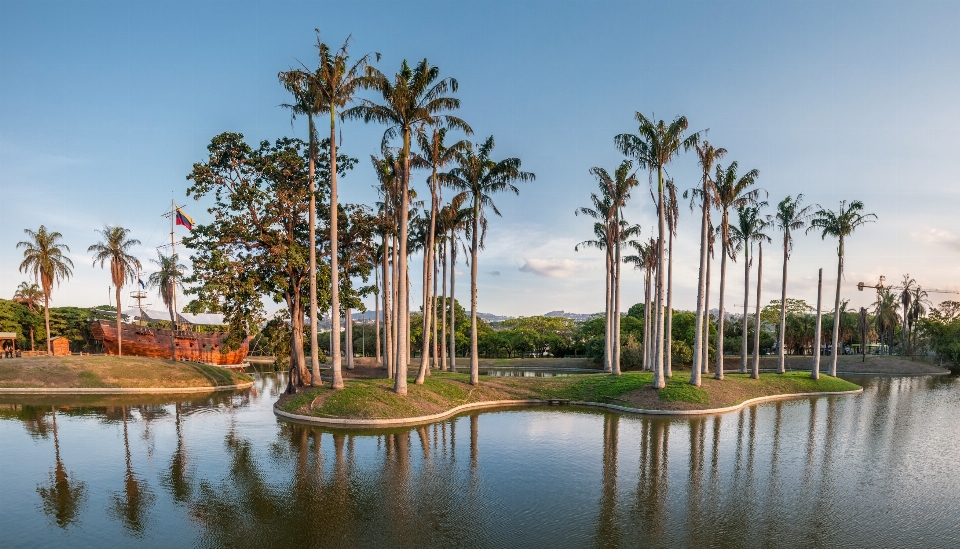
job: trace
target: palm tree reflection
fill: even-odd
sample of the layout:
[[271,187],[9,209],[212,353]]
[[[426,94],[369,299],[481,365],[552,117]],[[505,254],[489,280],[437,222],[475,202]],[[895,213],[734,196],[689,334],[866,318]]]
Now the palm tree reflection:
[[61,459],[58,434],[58,430],[55,407],[51,407],[55,454],[55,469],[49,474],[48,485],[37,485],[37,491],[41,498],[43,510],[58,526],[65,529],[71,524],[78,522],[78,518],[86,498],[86,486],[84,482],[76,480],[75,476],[67,471]]
[[129,533],[140,538],[145,532],[148,518],[147,513],[149,509],[154,503],[155,497],[148,484],[133,471],[128,432],[127,411],[125,406],[120,408],[122,415],[126,465],[126,469],[124,477],[124,488],[122,492],[114,492],[113,497],[113,503],[109,511],[112,516],[120,521]]

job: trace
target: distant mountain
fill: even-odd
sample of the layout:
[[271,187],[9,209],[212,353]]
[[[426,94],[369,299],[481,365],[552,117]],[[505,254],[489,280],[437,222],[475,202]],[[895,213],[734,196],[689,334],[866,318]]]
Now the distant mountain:
[[581,313],[573,313],[560,310],[545,313],[543,316],[548,317],[557,317],[569,319],[576,321],[586,321],[604,313],[591,313],[587,314]]

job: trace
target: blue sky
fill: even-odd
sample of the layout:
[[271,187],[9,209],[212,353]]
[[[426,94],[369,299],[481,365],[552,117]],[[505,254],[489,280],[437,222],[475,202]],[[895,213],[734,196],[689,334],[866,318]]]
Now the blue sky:
[[[960,119],[960,2],[476,2],[468,5],[452,2],[1,2],[0,10],[0,296],[9,297],[24,277],[18,271],[22,230],[44,224],[63,233],[76,265],[74,277],[54,292],[54,305],[95,305],[106,301],[109,273],[92,267],[85,251],[105,223],[127,226],[144,244],[138,255],[146,261],[168,237],[169,227],[161,215],[174,195],[201,224],[206,221],[204,208],[183,196],[192,164],[203,159],[208,140],[222,131],[241,131],[251,142],[306,133],[279,105],[288,99],[275,74],[313,57],[314,27],[335,46],[352,33],[354,54],[378,51],[384,56],[377,66],[390,75],[404,59],[429,61],[460,81],[461,114],[482,138],[495,135],[497,156],[517,156],[538,179],[523,186],[521,196],[497,199],[504,218],[494,220],[480,263],[480,311],[525,316],[557,309],[588,313],[603,309],[603,257],[598,251],[574,252],[574,244],[590,236],[590,221],[572,214],[596,187],[588,168],[600,165],[612,170],[623,159],[613,146],[614,134],[635,131],[634,111],[669,119],[681,113],[744,168],[758,168],[771,203],[801,191],[810,202],[836,208],[840,200],[860,199],[880,220],[858,231],[848,243],[843,293],[855,307],[872,301],[872,293],[855,291],[858,281],[897,280],[907,272],[924,287],[960,290],[960,156],[955,136]],[[372,203],[374,178],[366,159],[379,148],[383,127],[350,121],[342,126],[342,152],[362,160],[341,182],[342,201]],[[823,267],[831,294],[836,270],[836,243],[811,235],[798,237],[790,267],[790,296],[815,301],[817,268]],[[684,210],[680,221],[675,272],[677,307],[692,309],[695,299],[699,218]],[[644,176],[626,213],[649,234],[655,224]],[[779,296],[781,256],[774,245],[765,250],[764,301]],[[668,169],[681,188],[694,186],[699,174],[693,154],[686,154]],[[624,308],[642,298],[639,272],[624,276]],[[742,301],[742,265],[731,265],[728,299]],[[458,288],[468,288],[466,269]]]

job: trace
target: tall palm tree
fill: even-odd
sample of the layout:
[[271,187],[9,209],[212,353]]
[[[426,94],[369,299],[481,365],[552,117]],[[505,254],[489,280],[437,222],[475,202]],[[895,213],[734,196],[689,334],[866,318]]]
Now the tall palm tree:
[[612,310],[611,305],[613,292],[612,288],[613,284],[612,276],[613,272],[613,254],[615,233],[612,229],[616,212],[612,198],[605,190],[601,184],[602,194],[591,193],[592,208],[588,207],[582,207],[575,210],[575,215],[585,215],[595,220],[593,228],[595,239],[581,242],[574,247],[574,251],[578,251],[582,247],[591,247],[605,251],[605,316],[604,349],[604,372],[613,373],[613,363]]
[[881,345],[887,345],[889,355],[889,347],[892,342],[889,336],[893,334],[898,323],[898,317],[896,312],[897,304],[897,295],[887,288],[878,290],[877,299],[874,306],[874,320],[876,329],[881,341]]
[[907,274],[903,276],[902,289],[899,298],[903,308],[902,313],[903,324],[901,331],[901,357],[905,357],[907,353],[907,347],[909,339],[908,335],[909,329],[909,318],[912,305],[913,291],[918,287],[916,281]]
[[668,261],[666,277],[667,293],[665,312],[665,377],[672,377],[672,343],[673,311],[672,307],[673,287],[673,271],[674,249],[673,240],[676,235],[676,229],[679,217],[679,205],[676,193],[676,187],[672,180],[668,180],[666,186],[666,216],[668,235]]
[[[425,58],[413,68],[404,60],[392,82],[378,70],[371,69],[371,87],[380,94],[383,102],[379,104],[363,98],[361,104],[343,112],[344,118],[361,118],[366,122],[372,121],[387,125],[382,142],[384,149],[390,140],[399,137],[402,141],[400,161],[402,168],[402,174],[398,227],[399,255],[397,292],[398,296],[397,303],[398,317],[405,326],[409,324],[407,266],[407,242],[409,234],[409,225],[411,146],[412,133],[419,124],[459,129],[468,134],[472,133],[470,126],[459,117],[442,113],[458,109],[461,101],[447,94],[458,91],[458,82],[452,78],[439,79],[439,67],[431,66]],[[400,394],[407,394],[407,361],[409,340],[398,338],[396,352],[398,366],[394,391]]]
[[830,375],[835,377],[838,353],[837,348],[839,329],[840,286],[843,272],[844,246],[845,238],[849,236],[859,227],[876,219],[877,215],[870,213],[866,214],[862,213],[864,203],[855,200],[848,203],[842,200],[837,211],[821,208],[816,212],[808,230],[822,230],[822,239],[831,236],[838,238],[838,268],[831,353]]
[[[308,116],[310,144],[309,176],[310,180],[309,246],[310,310],[311,332],[311,386],[320,383],[319,366],[316,254],[315,218],[316,212],[315,165],[317,153],[317,143],[314,116],[330,113],[330,218],[332,329],[333,333],[340,333],[340,321],[338,247],[337,143],[336,136],[336,119],[337,111],[353,101],[357,90],[373,83],[370,62],[372,56],[379,60],[379,53],[365,55],[351,64],[348,50],[350,36],[336,52],[320,40],[319,30],[315,30],[317,34],[318,66],[313,72],[304,65],[299,69],[278,73],[279,80],[294,97],[295,103],[283,105],[290,109],[293,117],[304,115]],[[339,338],[333,338],[331,342],[332,388],[336,390],[343,388]]]
[[52,355],[50,331],[49,303],[54,283],[58,285],[63,280],[69,279],[72,274],[73,261],[63,253],[71,251],[69,246],[60,242],[63,234],[55,231],[49,231],[42,224],[36,232],[25,228],[24,232],[30,240],[18,242],[16,248],[23,248],[23,260],[19,267],[21,273],[32,272],[34,279],[40,283],[44,297],[44,305],[45,325],[48,355]]
[[617,147],[624,154],[635,158],[638,162],[638,167],[657,171],[658,248],[658,278],[656,286],[656,331],[657,337],[655,354],[656,364],[653,387],[657,389],[665,388],[664,369],[664,312],[663,307],[665,302],[664,289],[664,245],[666,237],[666,212],[664,206],[664,174],[666,166],[680,153],[681,148],[685,151],[699,143],[700,131],[687,136],[688,122],[685,116],[678,116],[669,125],[663,120],[655,122],[637,111],[635,117],[639,124],[638,134],[618,134],[614,140]]
[[703,335],[704,325],[709,323],[708,297],[706,291],[706,287],[708,283],[707,270],[709,240],[710,218],[709,214],[712,206],[711,199],[716,193],[711,176],[715,164],[724,157],[727,151],[723,148],[716,148],[705,140],[695,145],[698,157],[698,162],[702,170],[701,187],[699,193],[702,203],[702,214],[700,244],[700,259],[698,275],[697,305],[696,310],[694,352],[690,384],[699,387],[701,383],[701,377],[705,366],[703,348],[708,346]]
[[532,181],[536,178],[533,173],[521,171],[521,162],[519,158],[509,158],[499,161],[494,161],[491,156],[495,143],[492,135],[475,149],[474,144],[468,142],[467,147],[456,155],[457,166],[442,176],[440,181],[464,193],[472,200],[471,265],[471,365],[470,382],[473,386],[479,383],[477,327],[477,263],[481,228],[485,228],[486,219],[485,210],[489,208],[497,215],[501,215],[493,202],[492,195],[501,192],[511,192],[518,196],[519,190],[513,183]]
[[423,268],[423,339],[421,353],[421,363],[415,383],[422,384],[429,369],[430,348],[436,348],[435,342],[431,347],[430,327],[433,320],[435,299],[430,291],[434,272],[436,268],[436,232],[440,193],[438,170],[443,168],[454,160],[457,152],[463,150],[467,142],[463,139],[449,146],[444,143],[447,129],[434,126],[429,137],[424,130],[416,133],[423,164],[430,167],[432,172],[428,180],[431,196],[431,200],[428,229],[425,233]]
[[142,268],[141,261],[129,253],[132,248],[141,244],[138,239],[128,238],[129,230],[118,226],[105,226],[103,230],[96,231],[103,237],[102,241],[88,247],[88,253],[93,253],[93,266],[100,264],[101,269],[108,260],[111,267],[112,282],[115,288],[117,327],[118,356],[122,356],[121,289],[127,280],[135,283],[137,272]]
[[918,320],[927,314],[927,308],[930,304],[928,297],[928,292],[924,290],[917,284],[912,290],[911,299],[911,304],[908,313],[908,325],[912,340],[910,344],[911,350],[911,354],[915,355],[916,350],[917,326]]
[[786,297],[788,262],[793,246],[792,231],[796,231],[804,228],[812,215],[812,206],[801,207],[803,200],[803,194],[798,194],[794,200],[790,195],[786,197],[778,203],[776,213],[768,218],[769,222],[773,223],[775,227],[783,232],[783,258],[780,321],[778,347],[778,356],[777,373],[785,373],[785,351]]
[[[151,288],[158,287],[158,294],[169,312],[171,323],[171,329],[176,330],[177,322],[176,317],[179,313],[174,311],[173,304],[177,289],[183,289],[182,274],[187,267],[177,263],[178,255],[165,256],[158,251],[158,258],[150,260],[158,267],[158,271],[151,273],[146,284]],[[176,349],[175,338],[171,337],[171,359],[176,361]]]
[[[731,228],[731,238],[733,246],[731,251],[734,255],[742,249],[744,253],[744,286],[745,290],[743,310],[742,344],[740,373],[746,373],[747,369],[749,306],[749,282],[752,260],[750,256],[750,249],[754,243],[760,243],[771,240],[763,231],[767,225],[760,213],[761,209],[767,206],[767,202],[761,202],[753,206],[745,206],[737,210],[738,216],[738,223]],[[759,323],[754,328],[756,333],[759,334]],[[759,350],[755,349],[755,353]]]
[[716,207],[721,211],[721,223],[719,227],[719,233],[721,244],[721,270],[719,295],[715,378],[722,380],[723,376],[724,339],[726,263],[727,257],[733,257],[730,253],[731,241],[729,215],[731,209],[739,209],[755,202],[761,191],[757,189],[750,189],[755,183],[760,171],[754,169],[738,177],[738,164],[735,160],[725,169],[719,164],[716,168],[714,182]]
[[[40,308],[44,295],[39,286],[35,283],[21,282],[13,296],[13,300],[25,306],[30,313],[36,313]],[[30,330],[30,338],[31,352],[34,352],[34,327],[31,321]]]
[[624,262],[633,265],[637,269],[644,271],[644,317],[643,350],[642,369],[647,370],[652,370],[651,364],[652,354],[649,350],[653,332],[650,325],[651,313],[651,282],[658,263],[656,256],[658,246],[655,237],[650,237],[646,242],[631,241],[627,244],[634,248],[635,254],[624,257]]
[[[458,249],[461,245],[459,234],[467,230],[472,213],[471,207],[462,207],[468,195],[462,193],[455,196],[448,205],[441,208],[438,218],[441,230],[445,235],[444,242],[444,302],[442,310],[447,311],[446,284],[446,273],[447,265],[446,256],[449,255],[450,270],[449,321],[449,356],[448,371],[455,372],[456,342],[455,313],[456,312],[455,289],[456,258]],[[445,321],[443,328],[443,341],[447,342],[447,326]],[[446,349],[446,343],[442,346]]]

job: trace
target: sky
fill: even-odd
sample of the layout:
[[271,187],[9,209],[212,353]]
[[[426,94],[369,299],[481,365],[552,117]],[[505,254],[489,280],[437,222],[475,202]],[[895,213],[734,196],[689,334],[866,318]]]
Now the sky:
[[[876,294],[856,291],[857,282],[898,281],[907,273],[925,288],[960,292],[960,152],[956,135],[960,120],[960,2],[887,1],[639,2],[91,2],[0,1],[0,296],[8,298],[27,276],[18,271],[24,229],[44,225],[63,234],[75,265],[73,277],[54,290],[53,306],[105,304],[111,282],[108,270],[93,267],[87,249],[104,225],[122,225],[144,244],[135,252],[150,270],[157,246],[169,241],[169,221],[161,217],[174,198],[201,224],[209,221],[205,205],[185,196],[192,164],[203,160],[209,140],[223,131],[241,132],[250,143],[287,136],[306,137],[306,125],[279,106],[290,98],[277,80],[277,72],[315,61],[315,27],[325,42],[337,47],[352,34],[351,54],[381,53],[377,67],[390,76],[404,60],[426,59],[459,82],[459,113],[475,130],[474,140],[496,137],[495,158],[518,157],[537,180],[521,185],[521,194],[495,197],[503,218],[491,219],[487,245],[479,257],[479,311],[503,315],[534,315],[556,310],[590,314],[604,309],[604,261],[601,251],[573,249],[592,234],[592,221],[573,214],[597,188],[589,168],[615,169],[624,158],[613,145],[614,135],[637,132],[635,113],[669,121],[680,114],[745,170],[755,168],[771,205],[802,192],[805,203],[836,209],[841,200],[861,200],[878,221],[858,229],[847,242],[842,294],[852,307],[869,306]],[[817,270],[823,268],[825,297],[836,291],[836,240],[798,234],[789,266],[788,296],[816,303]],[[340,202],[374,204],[376,179],[367,159],[378,151],[384,127],[350,120],[341,126],[341,152],[361,160],[355,169],[340,176]],[[675,308],[695,308],[700,217],[684,206],[679,220],[674,270]],[[624,218],[642,226],[644,238],[655,233],[655,213],[643,171]],[[764,249],[762,302],[779,299],[782,263],[779,235],[771,231],[774,243]],[[696,186],[700,175],[694,152],[679,155],[666,169],[681,190]],[[642,273],[624,269],[623,310],[642,299]],[[743,268],[741,260],[728,266],[727,300],[742,303]],[[467,296],[470,271],[461,263],[457,279],[461,300]],[[714,269],[712,305],[715,309],[720,269]],[[415,185],[426,193],[425,173],[414,173]],[[931,293],[933,303],[960,295]],[[412,260],[412,277],[419,279],[419,260]]]

